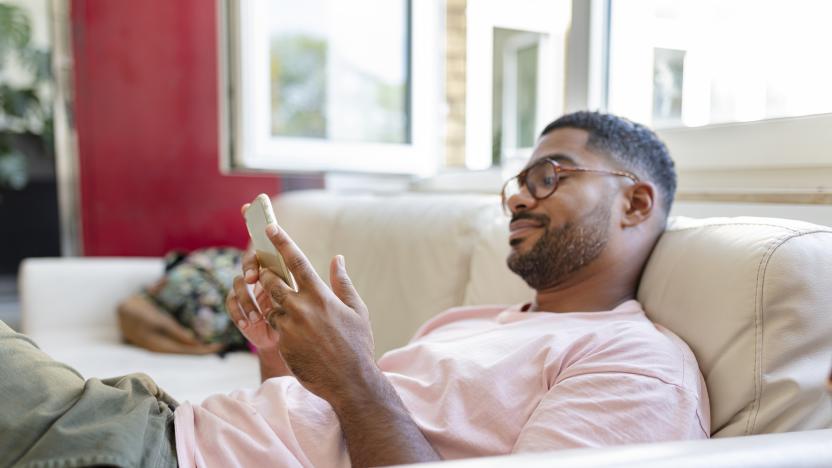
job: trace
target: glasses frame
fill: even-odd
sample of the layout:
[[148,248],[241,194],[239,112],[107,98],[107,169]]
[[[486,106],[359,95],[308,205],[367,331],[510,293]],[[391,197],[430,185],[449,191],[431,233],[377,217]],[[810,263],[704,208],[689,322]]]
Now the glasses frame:
[[[545,157],[519,172],[518,174],[506,180],[501,190],[501,202],[503,210],[507,215],[511,215],[511,211],[508,206],[508,197],[506,197],[506,190],[510,182],[516,179],[520,189],[526,187],[528,193],[538,202],[547,198],[553,195],[559,186],[560,173],[595,173],[609,175],[626,177],[637,183],[641,180],[634,174],[625,171],[597,169],[582,167],[571,167],[563,166],[559,163],[550,157]],[[552,189],[545,196],[537,196],[534,191],[529,189],[525,182],[530,171],[543,164],[551,164],[554,169],[555,179]]]

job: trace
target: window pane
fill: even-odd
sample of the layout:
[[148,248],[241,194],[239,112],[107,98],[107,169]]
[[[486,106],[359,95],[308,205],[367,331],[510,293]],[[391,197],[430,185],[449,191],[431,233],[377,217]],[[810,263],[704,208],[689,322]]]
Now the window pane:
[[535,143],[539,124],[536,120],[540,104],[538,95],[540,45],[545,35],[541,33],[503,28],[493,28],[493,39],[492,142],[492,164],[498,165],[510,158],[527,157],[526,153]]
[[519,148],[525,148],[532,147],[536,141],[535,115],[537,99],[538,45],[536,42],[529,46],[518,49],[517,54],[517,83],[516,87],[517,99],[516,121],[517,131],[515,146]]
[[827,26],[832,14],[832,2],[822,0],[612,0],[610,48],[609,111],[658,127],[693,126],[719,123],[757,120],[832,112],[832,62],[828,48],[832,41],[832,29]]
[[[410,143],[409,86],[409,55],[408,0],[356,0],[349,2],[338,2],[334,0],[272,0],[269,4],[271,100],[271,133],[276,136],[315,138],[347,142],[391,143]],[[368,18],[384,18],[369,22]]]

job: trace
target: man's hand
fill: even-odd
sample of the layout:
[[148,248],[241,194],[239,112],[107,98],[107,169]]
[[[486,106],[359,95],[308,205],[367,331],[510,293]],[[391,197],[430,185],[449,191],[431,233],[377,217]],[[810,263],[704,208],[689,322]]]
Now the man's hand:
[[[271,300],[258,282],[252,287],[247,286],[242,276],[236,276],[233,282],[233,286],[226,299],[226,307],[229,315],[240,331],[259,351],[277,350],[279,339],[279,333],[264,319],[272,309]],[[253,251],[245,254],[253,256]]]
[[292,372],[306,388],[335,406],[346,397],[353,383],[369,373],[378,372],[373,356],[373,342],[367,308],[355,290],[348,276],[341,255],[333,258],[330,267],[331,289],[320,279],[304,255],[286,233],[275,226],[267,228],[267,234],[283,257],[298,285],[298,292],[293,290],[271,270],[260,268],[255,256],[245,256],[243,266],[244,270],[255,271],[256,275],[246,272],[246,281],[258,281],[268,293],[274,305],[268,320],[279,329],[279,350]]
[[374,362],[373,353],[374,348],[367,307],[359,296],[346,272],[343,256],[336,256],[330,263],[330,290],[318,276],[305,256],[287,234],[275,225],[270,225],[265,232],[283,257],[298,286],[298,291],[292,290],[283,280],[267,269],[261,269],[255,258],[244,258],[245,282],[260,282],[275,306],[268,317],[277,328],[280,336],[278,347],[288,366],[304,387],[329,402],[339,419],[353,467],[403,464],[439,460],[439,456],[421,432],[393,387]]
[[[252,286],[246,284],[242,276],[236,276],[233,282],[233,286],[226,299],[226,305],[229,315],[240,331],[257,349],[260,368],[261,382],[273,377],[289,376],[291,372],[280,354],[278,347],[280,337],[278,331],[266,320],[273,308],[271,300],[260,284],[256,283]],[[253,250],[244,255],[254,257]]]

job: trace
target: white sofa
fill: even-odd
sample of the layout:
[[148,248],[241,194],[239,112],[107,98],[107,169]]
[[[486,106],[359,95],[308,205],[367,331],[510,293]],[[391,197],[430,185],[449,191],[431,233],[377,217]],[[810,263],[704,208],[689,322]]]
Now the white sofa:
[[[559,458],[570,465],[641,464],[705,464],[702,453],[727,453],[716,466],[770,466],[778,460],[805,466],[832,466],[832,396],[824,389],[832,361],[832,228],[794,221],[762,218],[675,219],[656,247],[642,279],[638,295],[649,316],[684,338],[697,356],[710,393],[713,437],[749,436],[755,434],[787,433],[700,443],[680,443],[520,456],[526,464],[549,464]],[[404,343],[422,322],[444,309],[461,304],[514,303],[530,299],[531,291],[505,267],[507,224],[496,197],[476,195],[346,195],[313,191],[288,194],[275,200],[275,211],[283,227],[292,235],[325,279],[330,256],[343,253],[351,277],[370,310],[378,354]],[[257,364],[253,356],[238,352],[222,358],[158,355],[121,344],[115,324],[115,303],[162,274],[162,259],[112,258],[26,259],[20,273],[23,330],[52,356],[77,368],[84,376],[104,377],[138,371],[149,373],[178,400],[200,401],[209,394],[258,385]],[[490,464],[516,464],[520,458],[478,460]],[[782,457],[763,456],[772,446]]]

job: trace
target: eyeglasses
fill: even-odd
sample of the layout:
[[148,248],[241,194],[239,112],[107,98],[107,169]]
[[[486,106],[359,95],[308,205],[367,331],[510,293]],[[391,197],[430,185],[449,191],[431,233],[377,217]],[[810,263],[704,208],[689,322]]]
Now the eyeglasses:
[[626,177],[636,182],[640,181],[638,177],[629,172],[594,169],[581,167],[564,167],[551,158],[543,158],[505,182],[501,192],[503,210],[508,215],[512,215],[508,203],[510,197],[519,193],[524,186],[532,197],[538,201],[548,198],[557,190],[559,181],[562,173],[594,173]]

